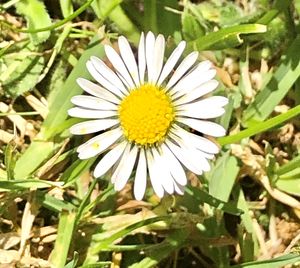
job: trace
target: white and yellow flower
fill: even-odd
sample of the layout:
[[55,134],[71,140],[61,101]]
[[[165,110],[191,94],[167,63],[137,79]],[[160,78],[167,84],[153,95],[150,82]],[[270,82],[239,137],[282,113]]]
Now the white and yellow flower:
[[[185,168],[199,175],[210,169],[209,159],[219,152],[218,146],[202,135],[217,137],[226,135],[223,127],[207,120],[221,116],[224,112],[223,108],[228,102],[227,98],[221,96],[203,97],[217,88],[218,82],[212,78],[217,74],[210,61],[197,62],[198,52],[192,52],[187,57],[177,64],[185,48],[186,43],[182,40],[164,64],[165,39],[161,34],[156,37],[150,31],[145,37],[142,33],[139,44],[137,62],[126,38],[122,36],[118,39],[120,55],[111,47],[106,44],[105,51],[108,59],[115,69],[110,69],[103,61],[96,57],[91,57],[87,64],[87,68],[97,84],[82,78],[77,79],[78,84],[88,95],[75,96],[70,100],[77,106],[69,110],[69,115],[74,117],[92,119],[72,126],[70,130],[72,134],[79,135],[102,132],[78,147],[79,159],[87,159],[103,153],[102,159],[97,163],[94,172],[94,177],[100,177],[113,167],[111,180],[116,190],[120,190],[124,187],[134,170],[134,197],[140,201],[144,196],[148,176],[157,196],[162,197],[165,193],[172,194],[176,192],[182,195],[187,181]],[[192,128],[194,133],[190,132]]]

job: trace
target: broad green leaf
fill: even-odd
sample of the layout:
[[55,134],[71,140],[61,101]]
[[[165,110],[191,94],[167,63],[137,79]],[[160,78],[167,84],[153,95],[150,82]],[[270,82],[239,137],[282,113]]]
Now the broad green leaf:
[[300,56],[299,52],[300,42],[300,34],[293,42],[287,51],[283,58],[282,62],[267,85],[260,92],[255,98],[254,102],[244,111],[243,116],[243,122],[246,124],[251,124],[251,122],[263,121],[272,113],[274,109],[286,95],[300,75]]
[[237,5],[229,1],[225,1],[221,3],[220,1],[203,1],[197,5],[197,8],[201,13],[204,19],[215,24],[216,23],[223,27],[227,26],[231,26],[241,24],[251,23],[252,22],[259,18],[262,12],[261,10],[254,11],[254,9],[250,14],[246,12],[241,8]]
[[262,33],[266,32],[267,28],[265,25],[259,24],[246,24],[242,25],[233,26],[221,29],[216,32],[211,32],[204,36],[199,38],[191,43],[199,50],[215,50],[228,48],[237,46],[243,43],[243,39],[239,35],[245,34],[249,34]]
[[218,158],[210,172],[205,174],[209,182],[209,194],[216,198],[217,198],[225,202],[228,202],[230,194],[237,177],[240,168],[239,168],[237,160],[234,156],[230,156],[230,152],[228,151]]
[[75,220],[76,214],[75,212],[67,211],[62,211],[60,215],[59,225],[58,226],[57,237],[56,239],[54,248],[50,255],[49,260],[52,265],[57,268],[63,268],[65,264],[67,259],[68,253],[72,238],[74,229],[75,227]]
[[32,90],[39,81],[39,77],[43,69],[44,65],[44,57],[37,55],[37,52],[30,43],[29,45],[21,50],[12,60],[4,58],[5,65],[7,65],[7,69],[0,75],[0,84],[1,82],[5,92],[13,97],[16,97],[30,90]]
[[[20,15],[24,15],[27,21],[29,31],[30,30],[32,30],[47,27],[51,25],[51,20],[43,2],[42,1],[34,0],[23,0],[17,2],[16,7],[17,11]],[[30,37],[34,45],[37,45],[45,41],[49,38],[50,34],[50,31],[42,31],[44,32],[34,33],[30,33]]]
[[300,256],[296,254],[288,254],[268,260],[261,261],[257,261],[249,262],[232,266],[232,268],[280,268],[286,265],[291,264],[295,264],[295,263],[300,261]]

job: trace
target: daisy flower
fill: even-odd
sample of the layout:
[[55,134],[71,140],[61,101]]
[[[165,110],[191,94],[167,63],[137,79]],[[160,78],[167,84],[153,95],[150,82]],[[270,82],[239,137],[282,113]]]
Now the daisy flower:
[[157,196],[162,198],[165,193],[171,194],[176,193],[183,194],[187,179],[185,170],[189,170],[198,175],[210,170],[209,162],[219,150],[218,146],[205,136],[219,137],[226,135],[223,127],[208,120],[221,116],[224,112],[224,107],[228,102],[227,98],[220,96],[203,97],[217,88],[218,82],[214,78],[216,71],[210,61],[197,62],[198,52],[191,53],[178,63],[186,45],[185,41],[180,42],[164,64],[165,40],[163,35],[154,36],[153,32],[148,32],[146,38],[142,32],[139,44],[137,61],[126,38],[122,36],[118,38],[119,54],[110,46],[105,45],[105,53],[113,68],[109,68],[101,59],[92,56],[86,65],[88,70],[97,83],[81,78],[77,79],[77,83],[88,95],[74,96],[70,101],[77,106],[68,110],[69,116],[81,118],[91,119],[71,126],[70,132],[75,135],[80,135],[101,132],[77,148],[79,159],[87,159],[102,154],[102,158],[97,164],[94,171],[94,177],[100,177],[113,168],[111,180],[117,192],[123,188],[133,173],[134,179],[134,195],[137,200],[141,200],[144,196],[148,177]]

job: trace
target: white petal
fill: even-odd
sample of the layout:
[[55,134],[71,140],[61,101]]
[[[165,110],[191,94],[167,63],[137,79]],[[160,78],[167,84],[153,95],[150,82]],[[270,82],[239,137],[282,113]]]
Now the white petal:
[[113,126],[119,123],[119,120],[117,119],[104,119],[102,120],[94,120],[82,122],[77,124],[73,125],[70,129],[71,134],[76,135],[80,135],[93,133],[104,130]]
[[117,71],[118,71],[127,82],[130,86],[130,88],[135,88],[135,86],[130,75],[129,75],[128,71],[125,66],[124,63],[116,51],[111,47],[107,45],[104,46],[106,54],[109,60]]
[[120,163],[112,177],[112,181],[116,181],[114,187],[116,191],[119,191],[123,189],[129,178],[132,172],[137,157],[138,147],[134,145],[130,152],[126,156],[124,152],[124,154],[120,162]]
[[71,102],[76,105],[84,108],[102,110],[116,110],[118,109],[117,105],[97,97],[82,95],[76,95],[78,96],[74,96],[71,98]]
[[119,47],[121,56],[130,74],[134,81],[136,86],[139,86],[140,82],[139,81],[139,77],[138,70],[134,55],[131,48],[129,43],[125,37],[124,36],[120,36],[118,40]]
[[223,108],[217,107],[208,107],[199,105],[189,104],[191,105],[187,105],[183,108],[176,112],[176,115],[181,116],[194,118],[205,119],[217,118],[225,113],[225,111]]
[[158,197],[162,198],[164,194],[164,190],[161,183],[160,184],[159,171],[156,166],[156,162],[154,162],[154,160],[150,150],[146,150],[146,155],[148,166],[150,180],[154,191]]
[[177,121],[182,123],[204,134],[206,134],[215,137],[220,137],[225,136],[226,132],[226,131],[222,126],[218,124],[213,122],[200,120],[196,119],[186,118],[177,118]]
[[139,73],[140,83],[142,84],[144,83],[144,79],[146,66],[145,45],[145,41],[144,34],[142,31],[141,35],[138,50],[138,65]]
[[146,37],[146,62],[147,66],[148,80],[149,82],[153,80],[155,70],[153,69],[155,68],[154,64],[154,60],[155,42],[155,37],[153,33],[149,31]]
[[110,82],[110,83],[114,85],[118,88],[123,92],[123,94],[127,95],[128,92],[127,91],[122,82],[116,74],[100,59],[94,56],[92,56],[91,59],[91,61],[95,67],[98,72]]
[[96,118],[100,119],[101,118],[106,118],[110,117],[115,116],[117,115],[117,111],[112,111],[94,110],[90,110],[77,107],[75,107],[68,110],[69,117],[70,116],[80,118],[89,118],[91,119]]
[[166,140],[166,143],[169,148],[179,161],[188,169],[194,173],[198,175],[201,175],[203,172],[201,168],[200,169],[198,165],[194,165],[193,160],[191,160],[189,154],[186,155],[186,151],[180,150],[182,149],[178,146],[174,144],[169,140]]
[[131,144],[127,142],[126,145],[126,146],[123,153],[121,158],[111,178],[111,181],[114,185],[116,181],[116,179],[119,177],[115,176],[119,173],[121,167],[125,166],[124,165],[124,162],[125,160],[128,156],[130,151],[131,145]]
[[154,60],[153,58],[154,64],[154,68],[153,77],[151,81],[148,81],[154,84],[156,83],[159,76],[161,72],[163,64],[165,47],[165,40],[163,35],[159,34],[157,38],[156,38],[154,50]]
[[121,98],[125,97],[124,96],[124,95],[119,88],[118,88],[113,84],[112,84],[101,74],[97,71],[97,69],[92,62],[92,61],[89,60],[86,64],[86,66],[89,72],[96,81],[112,93]]
[[186,44],[186,42],[182,40],[174,50],[168,59],[164,66],[158,81],[157,84],[158,86],[162,84],[163,82],[173,69],[176,64],[177,63],[185,48]]
[[183,104],[188,103],[197,99],[211,92],[217,88],[219,83],[215,80],[211,80],[207,82],[206,82],[198,87],[187,93],[177,100],[173,102],[175,106],[176,105],[180,105]]
[[185,142],[189,142],[198,149],[204,152],[211,154],[217,154],[219,151],[219,147],[213,142],[208,139],[194,134],[189,132],[178,126],[174,124],[173,125],[173,130],[172,128],[171,132],[178,136]]
[[119,144],[108,152],[109,153],[105,154],[98,164],[96,166],[94,172],[94,177],[96,178],[100,177],[106,173],[118,160],[124,151],[125,147],[126,147],[127,141],[123,141],[123,142]]
[[78,157],[81,159],[86,159],[90,158],[99,154],[109,147],[111,145],[118,139],[121,137],[122,133],[121,129],[117,128],[103,133],[91,139],[77,148],[77,152],[79,153]]
[[157,173],[159,173],[159,177],[156,179],[160,179],[162,185],[165,191],[169,194],[173,194],[174,190],[174,188],[173,179],[169,170],[169,165],[168,167],[169,162],[168,161],[163,154],[159,153],[156,149],[152,149],[153,157],[155,164],[155,165],[157,169]]
[[175,192],[179,194],[180,195],[184,195],[184,186],[178,185],[178,184],[174,182],[174,186]]
[[216,70],[214,69],[210,69],[206,71],[199,71],[197,67],[196,69],[188,74],[184,77],[170,90],[170,94],[175,96],[173,98],[177,98],[181,96],[190,92],[201,85],[202,84],[214,78],[216,74]]
[[127,90],[131,91],[132,87],[130,85],[126,80],[127,79],[123,78],[123,76],[117,71],[118,76],[123,83],[127,88]]
[[211,160],[214,159],[215,155],[213,154],[211,154],[204,152],[201,150],[202,155],[207,159]]
[[[228,104],[228,98],[221,96],[211,96],[213,97],[209,97],[194,103],[192,104],[197,104],[209,107],[223,107]],[[183,107],[184,107],[184,105],[180,106]]]
[[162,144],[161,149],[162,147],[162,151],[165,156],[166,160],[167,158],[169,163],[168,165],[170,166],[170,171],[172,176],[177,183],[181,185],[186,185],[187,181],[187,178],[184,170],[181,164],[170,150],[165,144]]
[[142,200],[143,197],[145,192],[147,181],[147,167],[144,149],[141,149],[140,151],[138,164],[137,167],[134,183],[134,195],[136,200]]
[[81,88],[88,93],[92,95],[111,102],[117,104],[121,103],[120,102],[120,99],[119,99],[113,94],[104,88],[83,78],[78,78],[76,81]]
[[167,84],[166,88],[168,89],[172,87],[190,68],[196,61],[198,57],[199,52],[192,52],[182,61],[175,71],[171,78]]
[[185,157],[186,158],[191,162],[193,166],[197,167],[200,166],[201,170],[205,171],[209,171],[210,169],[210,165],[204,155],[206,154],[201,151],[196,149],[190,142],[183,140],[179,139],[171,133],[169,135],[179,144],[180,148],[180,149]]

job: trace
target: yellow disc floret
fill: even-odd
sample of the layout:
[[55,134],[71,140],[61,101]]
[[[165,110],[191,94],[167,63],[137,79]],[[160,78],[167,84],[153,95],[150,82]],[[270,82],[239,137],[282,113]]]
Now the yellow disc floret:
[[122,100],[118,110],[120,121],[124,134],[129,141],[141,145],[151,145],[163,141],[171,124],[174,119],[175,115],[170,97],[160,88],[149,84],[145,84],[131,91],[129,95]]

